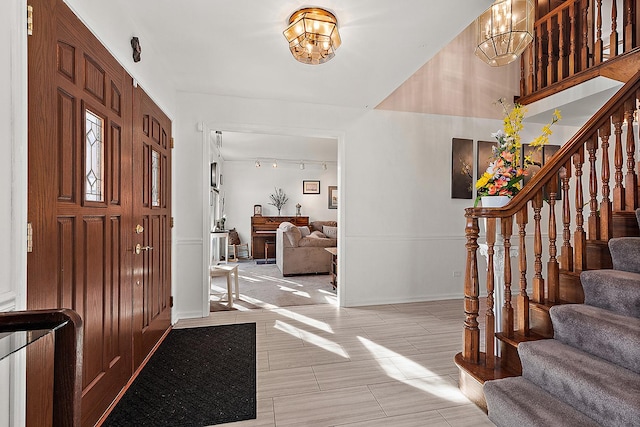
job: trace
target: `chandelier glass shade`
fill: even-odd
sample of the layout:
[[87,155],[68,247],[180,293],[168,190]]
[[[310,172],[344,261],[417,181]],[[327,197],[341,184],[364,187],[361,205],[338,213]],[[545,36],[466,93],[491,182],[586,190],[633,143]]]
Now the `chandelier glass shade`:
[[476,19],[477,31],[477,39],[475,55],[491,66],[502,66],[514,61],[524,50],[533,39],[535,12],[534,0],[497,0]]
[[331,13],[323,9],[317,8],[305,8],[297,11],[290,17],[288,26],[283,33],[289,44],[290,50],[296,60],[303,63],[315,65],[325,63],[335,56],[335,51],[341,44],[341,39],[338,30],[336,17]]

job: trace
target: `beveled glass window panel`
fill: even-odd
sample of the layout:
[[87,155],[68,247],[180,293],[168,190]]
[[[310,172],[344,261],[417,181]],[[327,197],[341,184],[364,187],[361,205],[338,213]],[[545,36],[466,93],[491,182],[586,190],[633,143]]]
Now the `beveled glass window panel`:
[[91,201],[104,202],[104,119],[103,119],[87,109],[85,113],[85,201]]
[[151,170],[151,194],[152,206],[157,207],[161,206],[160,205],[160,153],[152,149]]

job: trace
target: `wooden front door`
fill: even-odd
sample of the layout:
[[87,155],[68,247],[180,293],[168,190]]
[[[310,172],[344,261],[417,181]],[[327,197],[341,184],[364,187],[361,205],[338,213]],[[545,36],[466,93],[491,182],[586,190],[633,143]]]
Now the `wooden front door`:
[[153,102],[141,88],[137,87],[134,92],[133,116],[134,120],[133,173],[133,202],[137,233],[132,244],[138,248],[134,252],[134,309],[133,326],[134,348],[134,364],[137,368],[170,325],[170,307],[171,289],[170,285],[171,225],[171,193],[170,189],[171,175],[171,124],[168,118]]
[[[139,257],[133,247],[140,241],[135,226],[140,220],[140,190],[135,183],[141,166],[134,162],[142,144],[134,130],[140,121],[134,115],[134,87],[128,74],[61,0],[30,0],[38,21],[29,40],[29,148],[28,218],[33,230],[33,250],[27,257],[27,305],[29,309],[61,307],[72,308],[80,314],[84,323],[82,425],[94,425],[128,381],[139,363],[134,363],[134,347],[148,352],[169,325],[169,251],[163,242],[171,240],[166,236],[156,244],[155,229],[167,231],[155,223],[160,220],[149,214],[149,225],[141,235],[154,249]],[[27,374],[27,423],[31,426],[50,425],[52,399],[45,355],[37,349],[28,353]],[[153,297],[159,285],[168,291],[163,301],[146,303],[149,295],[140,293],[133,280],[143,282]],[[166,213],[170,206],[168,189],[161,212]],[[170,188],[170,176],[163,171],[163,188]],[[170,161],[166,149],[161,158],[167,168]],[[170,127],[164,122],[165,138],[170,138]],[[150,321],[137,322],[140,312]],[[145,345],[137,345],[139,334],[143,337]],[[136,362],[147,356],[136,353]],[[155,334],[144,334],[151,329]]]

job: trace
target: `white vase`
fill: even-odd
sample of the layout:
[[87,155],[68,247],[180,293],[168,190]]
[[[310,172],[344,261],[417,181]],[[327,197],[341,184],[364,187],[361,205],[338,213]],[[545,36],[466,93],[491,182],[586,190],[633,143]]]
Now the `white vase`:
[[511,198],[508,196],[482,196],[481,199],[482,207],[502,207],[508,204]]

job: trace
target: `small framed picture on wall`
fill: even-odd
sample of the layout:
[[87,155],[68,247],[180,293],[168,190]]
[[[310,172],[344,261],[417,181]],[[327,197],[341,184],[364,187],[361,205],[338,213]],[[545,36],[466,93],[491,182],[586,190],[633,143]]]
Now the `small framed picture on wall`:
[[338,195],[337,186],[328,186],[328,208],[331,209],[337,209],[338,205]]
[[320,194],[320,181],[310,180],[304,180],[303,183],[303,194]]

